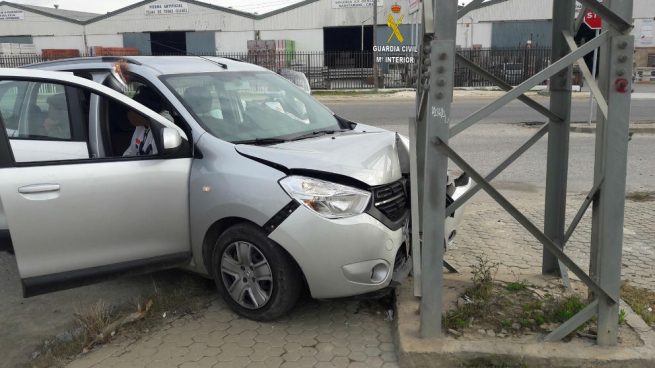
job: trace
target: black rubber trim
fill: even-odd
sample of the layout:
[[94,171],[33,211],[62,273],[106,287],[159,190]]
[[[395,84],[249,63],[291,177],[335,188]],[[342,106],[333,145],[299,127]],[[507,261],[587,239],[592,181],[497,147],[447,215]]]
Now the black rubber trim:
[[292,214],[300,205],[297,201],[293,200],[292,201],[275,214],[263,227],[267,235],[271,234],[274,230]]
[[369,208],[366,212],[371,216],[379,221],[391,230],[395,231],[403,227],[410,214],[410,210],[408,208],[404,215],[396,221],[391,220],[374,206],[371,204]]
[[282,165],[269,161],[254,156],[248,155],[238,151],[235,146],[235,151],[242,156],[270,167],[289,175],[290,173],[289,169]]
[[83,286],[104,281],[118,277],[127,276],[150,272],[161,269],[170,268],[189,262],[191,258],[191,252],[182,252],[173,254],[126,262],[53,274],[22,279],[23,295],[26,298],[51,292]]
[[9,230],[3,229],[4,230],[0,230],[0,252],[9,252],[13,251],[13,247]]
[[0,115],[0,168],[4,168],[13,166],[13,157],[5,126],[4,125],[4,121]]

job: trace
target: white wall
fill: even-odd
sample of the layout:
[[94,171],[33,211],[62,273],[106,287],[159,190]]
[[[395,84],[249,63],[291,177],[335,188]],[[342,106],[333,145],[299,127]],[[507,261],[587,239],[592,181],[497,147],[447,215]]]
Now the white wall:
[[491,47],[491,41],[492,23],[483,22],[479,23],[472,23],[470,19],[467,18],[459,20],[457,27],[457,39],[456,44],[463,48],[470,48],[474,45],[480,45],[484,48],[488,48]]
[[[256,28],[262,30],[313,29],[320,29],[324,27],[343,26],[359,26],[362,24],[369,25],[373,24],[372,20],[373,12],[372,6],[361,8],[352,8],[332,9],[332,0],[320,0],[288,11],[261,19],[256,21]],[[404,24],[408,24],[410,17],[408,14],[408,0],[378,0],[383,5],[378,7],[378,24],[387,24],[387,15],[391,13],[390,8],[395,3],[401,4],[401,13],[392,15],[397,19],[404,15]]]
[[293,40],[296,44],[296,50],[301,52],[312,51],[324,51],[323,29],[308,29],[306,30],[260,30],[260,38],[264,40]]
[[84,40],[83,36],[33,36],[33,42],[38,54],[44,49],[76,49],[80,50],[80,53],[85,53]]
[[[4,36],[19,35],[29,35],[36,36],[49,35],[60,36],[83,35],[83,26],[81,25],[30,12],[24,10],[24,19],[20,20],[0,20],[0,34]],[[23,10],[6,5],[0,5],[0,11],[15,10]]]
[[254,19],[249,18],[234,14],[213,10],[207,7],[174,0],[157,0],[156,3],[163,4],[181,3],[188,7],[188,13],[164,15],[146,15],[145,6],[139,6],[133,9],[106,18],[87,25],[87,34],[96,35],[111,34],[133,32],[169,31],[175,30],[184,31],[246,31],[254,29]]
[[118,34],[112,35],[87,35],[87,45],[90,47],[96,46],[107,47],[124,47],[123,40],[123,36]]
[[254,31],[242,31],[238,32],[216,32],[216,47],[219,52],[236,52],[243,53],[247,52],[247,40],[254,40]]

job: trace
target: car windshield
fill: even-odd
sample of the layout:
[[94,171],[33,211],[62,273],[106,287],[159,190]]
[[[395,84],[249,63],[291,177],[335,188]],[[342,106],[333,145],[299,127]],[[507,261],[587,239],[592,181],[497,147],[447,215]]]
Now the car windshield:
[[165,82],[203,126],[213,135],[223,140],[235,143],[273,142],[277,140],[292,139],[325,131],[334,131],[342,129],[338,121],[330,111],[296,86],[278,75],[268,72],[220,72],[214,73],[171,75],[163,78]]

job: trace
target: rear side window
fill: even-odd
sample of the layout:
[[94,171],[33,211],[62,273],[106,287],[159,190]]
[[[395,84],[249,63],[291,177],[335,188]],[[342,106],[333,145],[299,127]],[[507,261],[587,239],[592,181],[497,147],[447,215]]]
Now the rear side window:
[[18,139],[37,139],[61,141],[67,141],[72,139],[71,128],[71,117],[69,111],[69,99],[64,86],[55,84],[23,81],[2,81],[0,85],[0,108],[9,138]]
[[33,87],[31,95],[28,101],[26,114],[29,118],[24,121],[24,128],[18,131],[18,138],[30,138],[60,140],[71,140],[71,122],[68,107],[68,100],[64,86],[46,83],[33,83]]
[[0,81],[0,114],[5,125],[5,128],[8,136],[12,136],[17,133],[18,125],[18,119],[20,112],[21,103],[27,87],[27,83],[4,81]]

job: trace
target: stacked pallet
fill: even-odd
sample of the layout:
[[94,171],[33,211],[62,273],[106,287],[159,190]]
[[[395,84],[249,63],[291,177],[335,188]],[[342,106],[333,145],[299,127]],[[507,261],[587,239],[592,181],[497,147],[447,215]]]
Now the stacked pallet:
[[293,61],[295,53],[295,41],[291,40],[247,40],[248,56],[248,61],[255,64],[265,67],[272,70],[275,70],[289,66]]
[[10,43],[0,43],[0,55],[32,55],[36,54],[36,50],[34,44]]
[[69,58],[78,57],[80,56],[80,51],[77,49],[42,49],[42,56],[44,60],[53,60]]
[[114,47],[107,47],[95,46],[90,48],[90,55],[93,56],[135,56],[139,55],[139,50],[136,48]]

